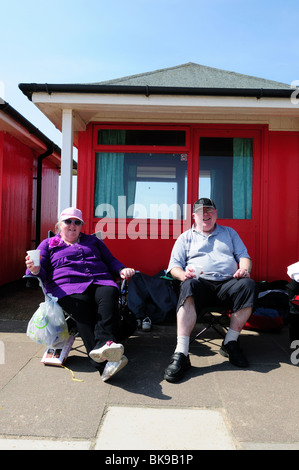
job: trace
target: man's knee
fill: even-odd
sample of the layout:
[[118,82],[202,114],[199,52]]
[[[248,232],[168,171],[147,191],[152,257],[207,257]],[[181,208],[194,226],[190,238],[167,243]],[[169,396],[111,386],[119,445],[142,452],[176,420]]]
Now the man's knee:
[[243,293],[248,293],[248,295],[255,295],[256,291],[256,283],[253,279],[247,278],[243,278],[245,279],[240,279],[238,280],[236,285],[238,286],[239,290],[245,292]]

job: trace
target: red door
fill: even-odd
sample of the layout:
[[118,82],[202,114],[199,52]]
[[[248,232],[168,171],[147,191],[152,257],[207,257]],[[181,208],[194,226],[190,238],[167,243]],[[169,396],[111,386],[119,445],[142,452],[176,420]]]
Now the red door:
[[[264,128],[243,128],[236,126],[229,128],[222,126],[206,126],[194,130],[194,140],[192,177],[193,197],[194,202],[199,197],[209,197],[215,200],[218,211],[218,224],[229,226],[236,230],[244,242],[253,261],[253,267],[252,278],[260,280],[262,263],[261,254],[263,243],[261,236],[262,232],[261,219],[261,185],[263,132]],[[245,161],[251,160],[250,175],[246,174],[245,170],[238,171],[238,166],[233,162],[238,161],[234,154],[234,146],[243,140],[251,145],[250,156],[246,155]],[[247,207],[238,210],[238,206],[242,205],[243,198],[247,199]]]

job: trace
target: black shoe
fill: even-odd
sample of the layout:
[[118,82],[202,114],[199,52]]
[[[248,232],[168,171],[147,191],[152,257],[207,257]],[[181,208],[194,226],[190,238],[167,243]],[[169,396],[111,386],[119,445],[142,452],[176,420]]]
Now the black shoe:
[[220,354],[225,357],[228,357],[230,362],[234,365],[241,368],[245,368],[249,366],[248,362],[242,351],[239,346],[238,342],[236,341],[229,341],[225,346],[223,341],[220,351]]
[[165,369],[164,379],[171,383],[179,381],[182,378],[184,374],[191,366],[189,355],[187,356],[186,356],[182,353],[177,352],[172,355],[170,362],[166,370]]

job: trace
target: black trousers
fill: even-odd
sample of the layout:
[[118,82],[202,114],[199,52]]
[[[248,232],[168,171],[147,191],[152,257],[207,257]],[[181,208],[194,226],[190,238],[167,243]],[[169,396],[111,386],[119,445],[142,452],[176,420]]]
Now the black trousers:
[[88,354],[96,347],[99,348],[104,345],[107,341],[116,341],[119,315],[118,308],[118,304],[119,292],[117,288],[112,286],[96,285],[91,285],[83,294],[73,294],[62,298],[58,301],[62,308],[75,319],[78,331],[82,339]]
[[180,294],[178,303],[177,310],[182,306],[187,298],[191,296],[194,299],[196,310],[199,313],[201,309],[205,307],[220,306],[230,309],[233,313],[237,312],[241,309],[254,306],[256,295],[256,284],[254,280],[248,278],[236,279],[233,278],[225,281],[212,281],[201,278],[197,279],[188,279],[181,284]]

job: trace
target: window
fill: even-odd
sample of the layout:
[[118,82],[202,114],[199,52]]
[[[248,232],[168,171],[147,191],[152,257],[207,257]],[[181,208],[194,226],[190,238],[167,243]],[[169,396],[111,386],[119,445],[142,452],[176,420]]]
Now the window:
[[253,149],[253,138],[218,138],[200,137],[199,176],[199,197],[208,197],[214,200],[218,211],[218,218],[245,219],[252,219],[252,171]]
[[182,130],[163,130],[141,129],[99,129],[97,136],[97,141],[98,145],[117,145],[140,146],[155,146],[184,147],[186,144],[186,132]]
[[127,129],[123,127],[109,129],[99,125],[96,129],[95,182],[94,216],[98,218],[108,217],[112,218],[181,220],[185,218],[185,207],[187,203],[187,168],[188,164],[187,147],[187,130],[175,128],[145,128]]
[[186,216],[184,212],[187,199],[187,154],[161,153],[133,153],[97,152],[95,164],[95,198],[94,213],[95,217],[122,218],[157,219],[180,220]]

